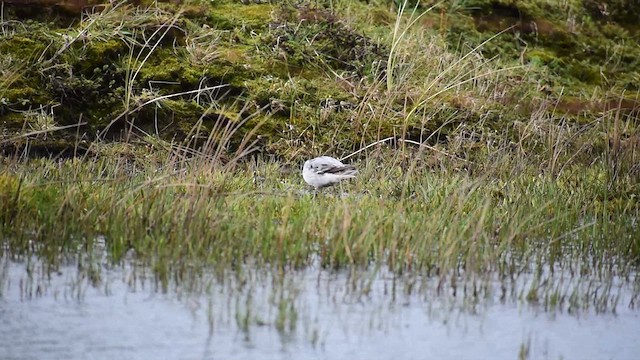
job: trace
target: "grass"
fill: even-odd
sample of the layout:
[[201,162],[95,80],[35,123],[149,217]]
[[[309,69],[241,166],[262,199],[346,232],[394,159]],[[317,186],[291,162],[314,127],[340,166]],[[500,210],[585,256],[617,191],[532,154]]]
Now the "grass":
[[[247,8],[224,21],[224,31],[202,26],[203,19],[220,19],[221,14],[208,15],[206,7],[132,10],[121,3],[84,19],[79,30],[67,29],[69,42],[43,49],[17,26],[9,44],[35,44],[33,58],[44,59],[34,69],[11,58],[2,59],[2,72],[8,77],[0,84],[4,115],[21,115],[0,139],[0,145],[19,144],[0,159],[0,237],[3,257],[27,260],[38,256],[52,271],[81,254],[89,277],[99,280],[92,252],[96,245],[104,246],[109,265],[120,265],[132,259],[150,268],[165,290],[170,282],[210,269],[219,274],[267,269],[279,274],[319,266],[327,271],[376,271],[383,269],[405,279],[406,292],[428,281],[436,292],[480,298],[494,280],[503,286],[523,274],[531,278],[524,289],[503,289],[502,293],[549,309],[593,306],[604,311],[611,306],[610,291],[593,291],[592,283],[610,283],[615,275],[633,283],[640,262],[639,240],[640,184],[638,111],[622,107],[630,95],[623,92],[614,108],[598,109],[576,117],[560,109],[563,91],[549,95],[540,92],[540,84],[550,79],[539,65],[485,57],[481,54],[491,44],[509,31],[494,33],[474,46],[464,44],[454,51],[446,38],[418,27],[433,14],[398,16],[384,28],[393,30],[375,41],[354,31],[333,10],[306,7],[271,8],[271,4]],[[348,159],[360,169],[360,177],[314,197],[298,175],[301,159],[325,153],[340,157],[364,149]],[[34,143],[55,138],[59,130],[68,129],[74,145],[72,157],[34,158],[27,155]],[[23,92],[15,92],[17,84],[55,79],[56,83],[32,89],[46,99],[44,107],[17,109]],[[289,299],[281,300],[275,327],[281,332],[291,331],[298,316]],[[576,280],[576,285],[562,288],[553,281],[556,272]],[[106,132],[117,122],[123,141],[110,142]],[[180,80],[165,88],[145,89],[152,81]],[[90,57],[118,59],[107,66],[86,63]],[[355,277],[363,294],[367,292],[369,274]],[[357,12],[357,5],[337,3],[336,8]],[[266,20],[263,7],[269,6],[271,26],[259,26]],[[51,88],[57,86],[68,97],[52,97]],[[238,315],[238,324],[246,324],[251,314]],[[79,129],[86,121],[95,133]],[[66,108],[62,117],[51,109]]]
[[0,238],[5,239],[5,256],[20,258],[33,255],[46,259],[54,269],[68,255],[89,250],[97,239],[104,239],[109,261],[118,265],[129,255],[150,266],[160,278],[168,279],[194,266],[209,266],[221,270],[246,266],[286,269],[303,269],[318,261],[324,269],[362,268],[385,266],[397,273],[416,273],[445,277],[451,274],[509,277],[522,272],[535,273],[540,266],[570,268],[581,276],[613,272],[620,275],[631,274],[640,260],[640,245],[636,236],[638,223],[637,184],[624,177],[618,177],[616,191],[628,186],[629,192],[614,198],[608,188],[604,163],[588,168],[568,169],[563,174],[532,176],[527,170],[511,174],[489,170],[478,175],[446,169],[439,171],[416,165],[432,157],[416,153],[405,158],[390,150],[376,150],[356,163],[361,172],[356,181],[314,197],[302,182],[296,166],[258,160],[232,165],[210,162],[209,158],[161,157],[155,152],[131,160],[111,156],[88,159],[5,161],[0,176],[3,189]]

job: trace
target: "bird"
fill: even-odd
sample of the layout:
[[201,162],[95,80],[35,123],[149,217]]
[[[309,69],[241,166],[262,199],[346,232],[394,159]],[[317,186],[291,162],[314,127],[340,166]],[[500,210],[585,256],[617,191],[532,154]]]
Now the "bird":
[[306,161],[303,166],[302,175],[303,179],[317,190],[339,183],[343,180],[356,177],[358,171],[354,166],[344,164],[340,161],[330,156],[321,156]]

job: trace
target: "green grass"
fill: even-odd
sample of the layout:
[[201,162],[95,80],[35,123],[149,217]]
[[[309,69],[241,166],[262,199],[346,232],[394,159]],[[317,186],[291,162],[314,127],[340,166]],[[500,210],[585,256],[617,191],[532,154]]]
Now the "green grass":
[[247,262],[264,266],[304,268],[317,256],[324,267],[339,268],[385,264],[395,271],[445,272],[462,270],[474,272],[506,271],[514,266],[526,267],[539,256],[549,265],[569,259],[589,260],[593,273],[612,266],[622,269],[638,264],[640,248],[637,237],[638,185],[619,178],[616,189],[608,190],[603,167],[581,168],[556,178],[548,175],[532,176],[528,172],[505,174],[488,172],[472,176],[463,171],[441,170],[414,166],[427,156],[403,158],[389,154],[368,157],[357,163],[361,175],[351,183],[332,189],[314,197],[302,182],[295,163],[285,173],[277,163],[259,161],[234,166],[213,165],[204,159],[153,161],[142,159],[130,161],[108,157],[92,159],[5,161],[0,177],[3,190],[1,238],[7,243],[6,252],[12,255],[36,254],[56,263],[62,255],[89,248],[98,237],[104,237],[110,260],[118,264],[130,250],[139,259],[161,271],[183,267],[195,262],[226,268]]

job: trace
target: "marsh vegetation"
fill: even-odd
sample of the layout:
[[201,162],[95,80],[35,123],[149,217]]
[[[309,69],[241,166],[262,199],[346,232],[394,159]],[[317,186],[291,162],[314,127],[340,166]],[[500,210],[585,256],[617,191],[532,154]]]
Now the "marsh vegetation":
[[[336,1],[326,5],[189,1],[182,4],[156,3],[140,7],[118,2],[75,15],[25,15],[19,6],[5,9],[0,46],[0,118],[2,122],[0,170],[0,238],[1,246],[0,298],[34,299],[51,296],[81,301],[92,288],[110,295],[115,272],[128,289],[143,289],[207,308],[209,330],[232,327],[247,338],[264,328],[273,329],[282,342],[301,337],[315,348],[332,330],[308,302],[319,300],[327,310],[341,301],[370,305],[369,329],[388,328],[378,310],[408,304],[440,314],[455,311],[481,315],[493,304],[523,306],[550,314],[635,316],[640,287],[637,271],[640,264],[640,155],[638,46],[631,45],[640,31],[613,0],[606,11],[571,0],[560,5],[527,1],[512,3],[475,1],[419,5]],[[299,176],[304,159],[326,153],[358,167],[358,177],[315,195]],[[530,345],[525,340],[515,356],[530,357]],[[60,287],[52,286],[63,273],[69,281]],[[27,269],[25,277],[16,273],[17,264]]]

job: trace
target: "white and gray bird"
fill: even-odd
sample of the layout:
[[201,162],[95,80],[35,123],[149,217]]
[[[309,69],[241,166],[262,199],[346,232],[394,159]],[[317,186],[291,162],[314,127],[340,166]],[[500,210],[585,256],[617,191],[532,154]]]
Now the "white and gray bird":
[[303,168],[302,175],[304,179],[309,185],[313,186],[316,190],[336,184],[343,180],[356,177],[357,170],[354,166],[344,164],[340,161],[330,156],[321,156],[305,161]]

